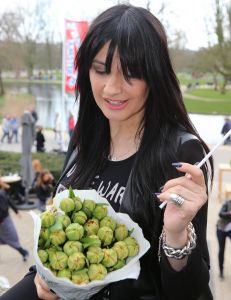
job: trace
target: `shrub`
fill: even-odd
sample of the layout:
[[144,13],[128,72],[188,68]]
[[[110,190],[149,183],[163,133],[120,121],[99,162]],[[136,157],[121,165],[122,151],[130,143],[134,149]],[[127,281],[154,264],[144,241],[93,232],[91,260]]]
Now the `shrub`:
[[[32,153],[32,160],[35,159],[39,159],[44,169],[48,169],[53,175],[56,181],[57,181],[60,176],[63,167],[65,156],[64,154],[56,153]],[[1,176],[6,175],[10,173],[20,173],[21,168],[20,163],[21,153],[12,152],[0,151],[0,174]]]

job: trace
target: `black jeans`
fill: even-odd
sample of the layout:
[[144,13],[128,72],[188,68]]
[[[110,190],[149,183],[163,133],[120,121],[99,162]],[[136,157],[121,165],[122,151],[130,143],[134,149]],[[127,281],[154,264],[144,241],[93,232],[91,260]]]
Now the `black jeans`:
[[220,272],[222,275],[223,271],[224,259],[225,245],[226,239],[228,236],[231,240],[231,231],[226,232],[221,230],[217,228],[217,235],[219,246],[219,251],[218,255],[219,265]]

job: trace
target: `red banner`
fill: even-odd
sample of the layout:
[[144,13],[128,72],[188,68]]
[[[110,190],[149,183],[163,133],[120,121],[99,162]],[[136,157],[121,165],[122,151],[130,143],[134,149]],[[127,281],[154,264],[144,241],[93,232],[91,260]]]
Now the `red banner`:
[[76,79],[77,77],[77,73],[74,67],[74,63],[77,51],[87,32],[88,28],[88,22],[86,21],[82,21],[78,22],[78,21],[65,20],[65,39],[64,50],[65,60],[64,64],[65,82],[65,92],[72,93],[74,92]]

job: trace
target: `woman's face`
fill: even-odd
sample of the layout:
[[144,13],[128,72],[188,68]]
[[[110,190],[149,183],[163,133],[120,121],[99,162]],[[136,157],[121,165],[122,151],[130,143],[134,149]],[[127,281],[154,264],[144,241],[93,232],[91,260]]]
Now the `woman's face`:
[[50,174],[49,173],[45,173],[43,176],[43,182],[46,183],[50,181]]
[[139,124],[144,114],[144,110],[149,90],[145,81],[140,79],[130,78],[128,82],[125,79],[122,72],[119,57],[115,51],[111,67],[111,72],[107,75],[105,64],[109,43],[107,43],[96,55],[92,63],[89,73],[92,90],[96,103],[103,113],[109,120],[111,122],[137,121]]

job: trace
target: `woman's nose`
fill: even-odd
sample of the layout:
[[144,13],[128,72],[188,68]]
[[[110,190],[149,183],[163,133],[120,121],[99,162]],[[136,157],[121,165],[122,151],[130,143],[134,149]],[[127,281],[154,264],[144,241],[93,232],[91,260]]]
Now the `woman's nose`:
[[106,79],[105,82],[104,90],[105,94],[110,95],[116,95],[121,93],[122,92],[123,84],[123,79],[121,75],[111,74],[109,74]]

